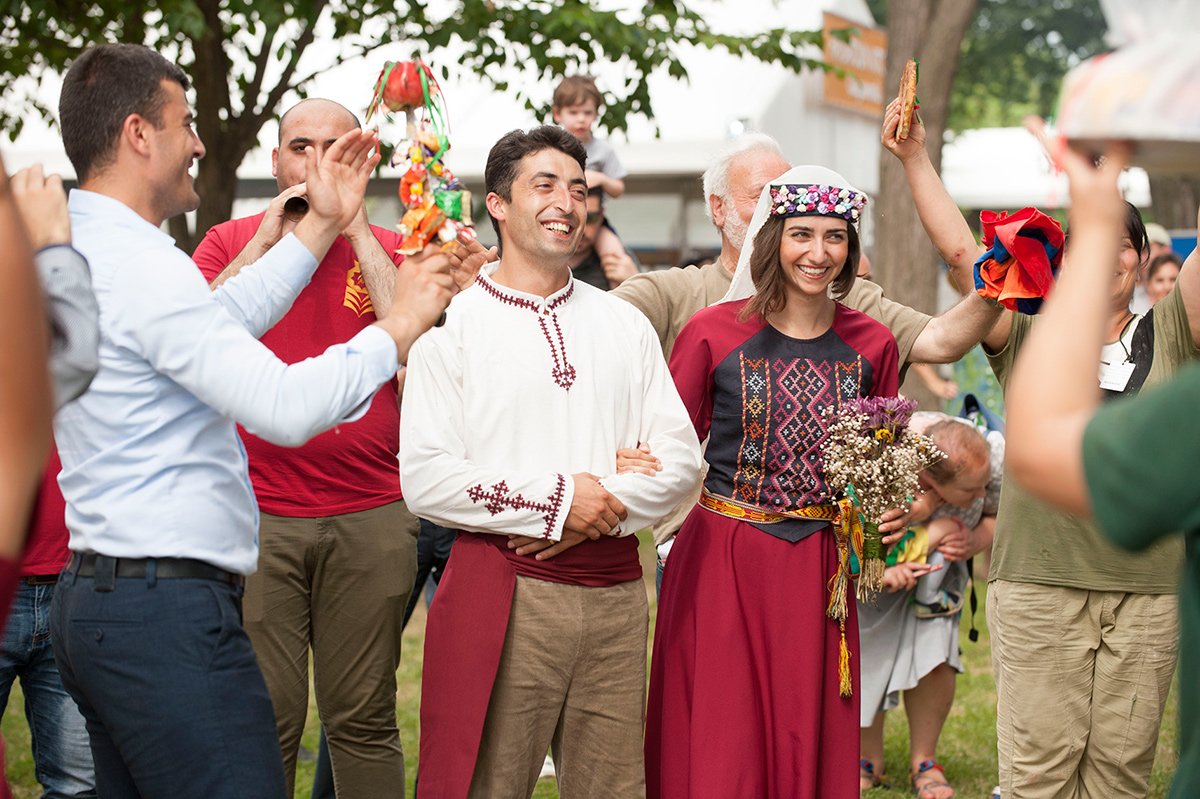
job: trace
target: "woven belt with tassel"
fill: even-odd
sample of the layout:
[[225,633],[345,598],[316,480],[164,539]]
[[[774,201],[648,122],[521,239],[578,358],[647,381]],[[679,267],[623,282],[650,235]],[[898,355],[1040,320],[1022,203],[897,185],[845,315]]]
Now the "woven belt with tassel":
[[843,499],[832,505],[815,505],[792,510],[775,511],[713,494],[704,489],[698,503],[712,512],[735,519],[756,523],[767,524],[793,519],[830,521],[835,532],[838,555],[838,568],[829,582],[829,599],[826,612],[828,617],[839,623],[841,636],[839,663],[839,689],[841,697],[851,697],[852,689],[849,662],[850,656],[845,637],[845,624],[848,613],[848,584],[856,576],[851,573],[850,556],[851,549],[860,562],[864,534],[860,515],[850,499]]

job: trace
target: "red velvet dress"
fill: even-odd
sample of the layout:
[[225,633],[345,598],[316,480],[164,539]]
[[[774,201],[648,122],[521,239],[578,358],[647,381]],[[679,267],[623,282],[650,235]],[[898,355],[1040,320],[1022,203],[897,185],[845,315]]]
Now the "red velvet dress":
[[[696,506],[680,531],[665,566],[655,634],[645,740],[648,796],[652,799],[727,799],[731,797],[854,799],[858,796],[859,719],[857,622],[852,601],[846,630],[855,695],[842,699],[838,687],[839,626],[827,617],[828,583],[836,568],[836,542],[826,522],[794,520],[762,525],[731,519]],[[898,393],[897,346],[886,326],[839,304],[831,330],[812,340],[792,339],[757,319],[737,321],[742,301],[716,305],[699,312],[679,335],[670,360],[671,371],[701,440],[707,436],[708,491],[766,508],[790,510],[828,501],[820,454],[829,422],[825,412],[857,397]]]

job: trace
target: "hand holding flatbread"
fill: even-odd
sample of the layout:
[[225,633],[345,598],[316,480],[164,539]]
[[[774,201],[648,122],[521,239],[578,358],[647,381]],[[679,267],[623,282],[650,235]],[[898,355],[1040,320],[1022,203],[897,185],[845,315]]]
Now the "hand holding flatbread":
[[900,124],[896,134],[896,141],[904,141],[908,138],[914,114],[919,106],[916,96],[916,88],[918,80],[919,66],[917,61],[911,59],[906,62],[900,85],[899,96],[901,104]]

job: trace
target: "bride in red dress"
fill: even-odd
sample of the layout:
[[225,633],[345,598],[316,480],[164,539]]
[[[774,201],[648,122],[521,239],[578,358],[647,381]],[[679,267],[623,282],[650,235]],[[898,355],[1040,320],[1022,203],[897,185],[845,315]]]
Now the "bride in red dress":
[[699,312],[679,334],[669,366],[700,439],[708,438],[706,491],[678,534],[665,568],[657,615],[645,738],[648,797],[672,799],[751,797],[854,799],[858,796],[859,707],[856,616],[852,597],[843,635],[849,650],[850,697],[839,688],[843,634],[841,624],[827,616],[831,580],[840,568],[837,538],[826,512],[833,503],[823,476],[821,453],[831,413],[856,397],[896,395],[898,388],[897,346],[887,327],[835,301],[851,288],[861,252],[857,228],[866,198],[833,171],[813,166],[795,168],[767,186],[761,196],[726,300]]

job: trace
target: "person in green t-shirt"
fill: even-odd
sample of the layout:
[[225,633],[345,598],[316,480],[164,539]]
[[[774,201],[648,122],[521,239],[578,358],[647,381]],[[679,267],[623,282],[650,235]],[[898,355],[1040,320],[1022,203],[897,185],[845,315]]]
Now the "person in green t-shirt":
[[[1140,796],[1147,790],[1163,710],[1175,664],[1176,587],[1184,550],[1179,536],[1168,536],[1136,554],[1116,547],[1087,517],[1057,509],[1006,476],[997,518],[989,578],[987,612],[998,701],[997,723],[1001,795],[1028,797],[1088,796],[1116,788],[1117,795]],[[1200,280],[1180,279],[1175,291],[1144,317],[1129,314],[1128,303],[1137,270],[1147,251],[1144,226],[1135,207],[1121,201],[1105,220],[1120,243],[1115,252],[1098,260],[1077,248],[1079,202],[1072,203],[1072,241],[1061,275],[1087,272],[1104,298],[1102,340],[1110,344],[1085,358],[1057,362],[1060,373],[1086,375],[1091,393],[1101,386],[1111,398],[1166,380],[1184,364],[1200,356],[1200,330],[1190,320],[1200,320]],[[947,262],[957,286],[970,293],[974,284],[973,264],[983,252],[928,159],[921,128],[904,143],[894,141],[885,122],[883,145],[901,160],[925,229]],[[1044,319],[1008,312],[982,341],[997,380],[1008,391],[1014,363],[1030,337],[1045,326]],[[1009,436],[1009,462],[1027,455]]]
[[[1124,398],[1102,407],[1093,369],[1111,326],[1110,264],[1119,256],[1121,243],[1117,233],[1123,212],[1115,180],[1128,156],[1127,145],[1111,145],[1104,166],[1095,169],[1089,159],[1070,149],[1059,152],[1059,161],[1071,180],[1072,216],[1071,261],[1013,368],[1007,399],[1010,473],[1036,498],[1070,514],[1093,517],[1103,537],[1127,551],[1144,551],[1183,529],[1187,555],[1180,592],[1183,674],[1192,676],[1200,664],[1200,563],[1196,547],[1200,540],[1200,485],[1193,470],[1200,465],[1200,428],[1190,422],[1200,399],[1200,365],[1192,364],[1166,385],[1149,389],[1138,398]],[[1190,678],[1180,684],[1182,738],[1179,764],[1170,795],[1173,799],[1200,796],[1200,692]],[[1200,286],[1200,253],[1191,253],[1175,287],[1191,310]],[[1173,640],[1174,630],[1154,638],[1144,630],[1131,641],[1132,648],[1152,653]],[[1137,676],[1123,670],[1114,675],[1130,694]],[[1192,323],[1192,336],[1200,339],[1200,323]],[[1176,563],[1161,563],[1162,568],[1174,570]]]

